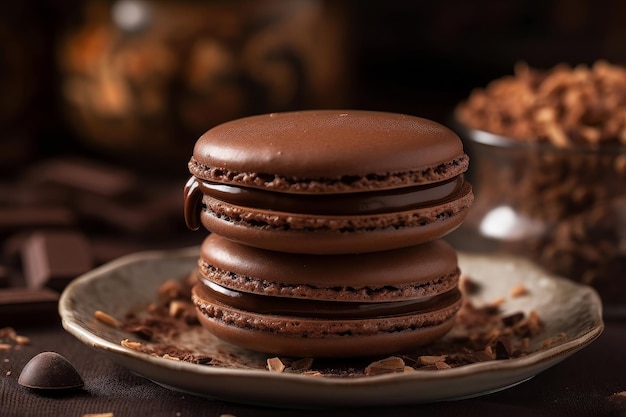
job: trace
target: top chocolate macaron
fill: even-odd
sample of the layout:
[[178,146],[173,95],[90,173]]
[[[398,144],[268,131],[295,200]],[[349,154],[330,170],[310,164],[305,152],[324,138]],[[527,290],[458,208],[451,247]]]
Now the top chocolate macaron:
[[228,122],[210,129],[196,143],[189,167],[192,176],[186,186],[185,217],[189,228],[197,229],[201,223],[209,230],[241,243],[263,248],[291,252],[318,253],[346,253],[369,252],[414,245],[443,236],[460,224],[473,198],[470,185],[462,177],[469,164],[460,140],[452,131],[432,121],[407,115],[381,112],[345,110],[321,110],[270,114],[249,117]]

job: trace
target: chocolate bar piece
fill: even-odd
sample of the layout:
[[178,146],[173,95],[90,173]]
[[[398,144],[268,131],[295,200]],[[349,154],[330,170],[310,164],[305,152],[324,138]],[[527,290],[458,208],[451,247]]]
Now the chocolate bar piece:
[[37,207],[0,207],[0,233],[4,231],[17,230],[27,227],[67,226],[72,225],[75,219],[73,212],[69,209],[64,207],[47,207],[43,208]]
[[34,184],[55,184],[77,190],[84,191],[111,198],[133,190],[137,184],[137,179],[131,172],[111,166],[100,164],[90,160],[65,158],[61,159],[51,159],[35,167],[26,178]]
[[93,257],[89,242],[81,232],[67,231],[36,232],[27,238],[22,247],[22,260],[25,279],[28,287],[33,288],[47,287],[61,291],[71,280],[93,268]]
[[59,319],[57,314],[59,294],[57,292],[44,288],[32,289],[15,287],[0,289],[0,328],[7,326],[15,327],[21,325],[48,324]]

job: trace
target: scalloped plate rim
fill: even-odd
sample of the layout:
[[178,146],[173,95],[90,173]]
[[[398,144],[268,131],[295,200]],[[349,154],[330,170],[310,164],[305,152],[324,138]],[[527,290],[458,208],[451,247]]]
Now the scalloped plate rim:
[[[573,283],[562,278],[549,277],[577,287],[582,291],[589,291],[594,302],[590,305],[597,307],[598,322],[585,333],[576,338],[555,346],[517,358],[471,364],[445,370],[387,374],[350,378],[323,378],[287,373],[274,373],[263,370],[215,367],[165,359],[129,349],[103,338],[84,327],[75,319],[72,296],[81,286],[88,286],[113,271],[139,262],[189,258],[190,266],[197,259],[198,247],[180,249],[148,251],[127,255],[94,269],[71,282],[62,294],[59,303],[59,311],[64,329],[85,344],[105,354],[114,361],[166,388],[217,399],[224,399],[224,393],[215,395],[202,389],[190,390],[171,383],[172,377],[163,378],[146,376],[145,367],[153,368],[150,373],[154,371],[177,372],[208,378],[251,379],[256,381],[287,382],[286,386],[296,383],[304,389],[321,389],[325,392],[312,398],[311,404],[300,403],[305,407],[319,406],[328,388],[340,388],[344,391],[354,387],[361,391],[361,387],[368,388],[398,386],[417,388],[419,384],[451,381],[460,383],[469,379],[496,374],[513,377],[507,383],[495,384],[487,390],[454,390],[454,395],[446,395],[393,399],[389,402],[377,397],[354,399],[349,395],[342,400],[331,396],[328,405],[351,405],[420,403],[474,397],[505,389],[523,382],[563,360],[590,343],[600,336],[604,328],[599,297],[592,288]],[[459,253],[459,263],[462,264],[465,259],[482,257],[487,261],[501,262],[516,258],[509,256],[481,256]],[[274,399],[248,401],[244,398],[237,402],[268,405],[299,405],[288,401],[278,401]],[[285,396],[281,393],[281,399],[286,400]]]

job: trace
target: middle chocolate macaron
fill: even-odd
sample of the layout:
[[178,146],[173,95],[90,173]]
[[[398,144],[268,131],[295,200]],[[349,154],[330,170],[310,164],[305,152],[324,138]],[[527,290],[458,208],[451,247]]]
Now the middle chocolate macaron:
[[323,110],[269,114],[238,119],[212,128],[197,141],[189,165],[192,176],[187,184],[185,194],[185,219],[191,229],[203,227],[234,241],[261,248],[285,252],[321,254],[363,253],[407,247],[442,237],[460,225],[473,199],[472,188],[463,175],[469,165],[459,137],[443,126],[429,120],[406,115],[380,112]]

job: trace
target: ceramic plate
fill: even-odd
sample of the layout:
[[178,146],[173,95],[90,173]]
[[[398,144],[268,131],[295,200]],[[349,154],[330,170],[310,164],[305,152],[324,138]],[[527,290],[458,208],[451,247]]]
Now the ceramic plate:
[[[503,309],[505,313],[536,310],[545,324],[545,331],[529,347],[530,354],[518,358],[477,363],[444,370],[397,373],[349,378],[317,377],[303,374],[269,372],[264,367],[266,356],[223,344],[199,326],[177,341],[185,348],[222,358],[221,366],[210,366],[166,359],[122,347],[120,343],[128,334],[94,320],[94,311],[101,310],[120,318],[130,310],[155,300],[158,286],[166,280],[182,276],[195,268],[199,248],[190,248],[174,251],[140,253],[121,258],[86,274],[73,281],[62,294],[59,308],[64,328],[80,340],[132,371],[168,388],[227,401],[294,407],[357,406],[420,403],[477,396],[506,388],[524,381],[561,361],[597,338],[603,330],[600,299],[593,289],[550,276],[529,262],[515,258],[458,254],[461,269],[480,285],[481,290],[472,296],[472,302],[478,305],[504,297]],[[510,289],[522,283],[531,295],[509,298]],[[542,342],[549,338],[559,340],[548,347],[542,347]]]

